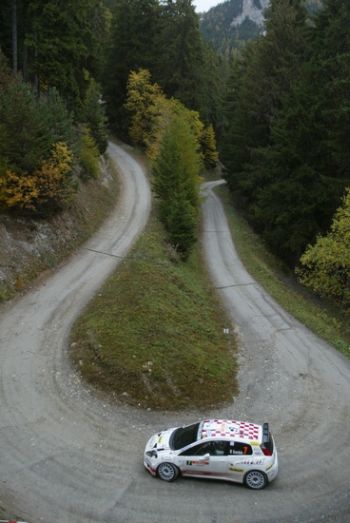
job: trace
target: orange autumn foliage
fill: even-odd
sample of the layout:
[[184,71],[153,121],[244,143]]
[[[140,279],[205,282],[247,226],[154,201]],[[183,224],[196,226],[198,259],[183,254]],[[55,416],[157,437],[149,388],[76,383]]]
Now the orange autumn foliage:
[[69,176],[72,166],[73,155],[66,143],[62,142],[57,142],[53,147],[50,157],[42,162],[39,168],[31,173],[24,173],[18,174],[11,170],[6,170],[4,175],[0,179],[0,201],[6,208],[16,208],[24,210],[37,211],[40,207],[51,203],[55,205],[62,203],[67,200],[72,193],[72,184]]

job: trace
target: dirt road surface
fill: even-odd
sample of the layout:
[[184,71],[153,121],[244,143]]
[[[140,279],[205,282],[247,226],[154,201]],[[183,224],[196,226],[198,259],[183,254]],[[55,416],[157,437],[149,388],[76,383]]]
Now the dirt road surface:
[[281,310],[248,275],[237,258],[220,202],[211,189],[214,183],[206,184],[204,205],[204,246],[214,283],[226,304],[240,338],[240,394],[229,407],[207,414],[270,422],[279,450],[281,471],[278,479],[266,490],[259,492],[250,491],[241,486],[217,482],[183,479],[171,484],[150,477],[143,468],[142,453],[146,439],[157,430],[203,417],[199,412],[177,413],[155,413],[110,404],[83,384],[69,364],[67,339],[72,322],[127,251],[146,223],[150,207],[149,187],[141,168],[122,148],[110,145],[110,153],[119,166],[123,181],[122,197],[114,214],[92,240],[42,285],[4,309],[0,317],[0,504],[31,523],[159,523],[340,522],[349,522],[350,418],[350,366],[348,361]]

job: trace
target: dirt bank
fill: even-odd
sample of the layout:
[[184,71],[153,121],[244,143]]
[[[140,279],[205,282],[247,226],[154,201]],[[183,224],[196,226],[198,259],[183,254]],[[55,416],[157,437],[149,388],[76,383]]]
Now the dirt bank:
[[79,183],[79,190],[72,204],[62,212],[45,220],[4,214],[0,214],[0,302],[5,300],[26,289],[34,279],[44,272],[56,266],[88,238],[101,224],[115,204],[118,190],[117,175],[116,170],[107,157],[102,159],[100,178]]

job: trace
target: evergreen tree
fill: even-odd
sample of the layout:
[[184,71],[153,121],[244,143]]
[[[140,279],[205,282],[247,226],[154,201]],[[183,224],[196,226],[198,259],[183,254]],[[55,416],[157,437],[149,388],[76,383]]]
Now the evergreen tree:
[[21,173],[31,172],[37,168],[40,163],[50,155],[53,145],[58,142],[64,142],[71,146],[74,142],[74,136],[72,120],[57,92],[53,91],[47,96],[38,99],[29,85],[19,80],[9,82],[7,87],[0,91],[0,159],[4,167],[9,168]]
[[156,80],[164,90],[167,96],[177,98],[188,107],[192,109],[200,109],[203,84],[204,50],[199,27],[199,20],[191,0],[166,0],[163,5],[159,36],[156,40],[157,48],[161,51],[154,74]]
[[13,78],[11,72],[8,62],[5,56],[0,49],[0,90],[8,85],[12,79]]
[[108,105],[108,114],[111,127],[126,138],[129,124],[127,111],[124,106],[127,92],[127,81],[131,71],[143,68],[153,71],[156,57],[159,52],[155,43],[155,36],[159,31],[159,5],[158,0],[118,0],[115,4],[112,11],[113,17],[113,29],[104,82],[105,94]]
[[198,176],[200,165],[200,158],[196,150],[196,141],[187,122],[178,116],[173,118],[164,135],[158,156],[154,164],[153,170],[155,178],[154,187],[159,200],[160,217],[169,235],[169,240],[185,260],[196,240],[196,231],[199,199],[198,190]]
[[83,102],[82,113],[80,117],[80,120],[87,124],[91,131],[92,137],[98,148],[100,155],[104,153],[107,147],[108,130],[107,129],[107,118],[106,114],[105,103],[102,98],[101,89],[95,80],[91,79]]
[[341,2],[329,1],[315,20],[315,26],[310,35],[308,60],[301,69],[301,73],[283,102],[282,107],[271,126],[271,146],[259,152],[256,163],[263,181],[257,192],[253,210],[256,221],[260,223],[263,234],[273,248],[290,263],[296,263],[308,243],[314,241],[315,236],[327,230],[345,188],[350,182],[348,135],[350,130],[350,108],[348,94],[350,87],[350,39],[347,29],[350,23],[350,7]]
[[63,2],[36,0],[16,0],[17,23],[16,34],[18,56],[14,58],[14,47],[9,48],[9,43],[14,27],[9,28],[9,18],[13,1],[6,0],[0,11],[0,23],[4,28],[4,40],[3,49],[5,53],[18,63],[19,68],[25,79],[32,81],[38,91],[45,91],[49,88],[56,87],[64,98],[73,106],[80,103],[84,96],[87,85],[88,74],[97,74],[102,51],[101,44],[104,40],[104,34],[108,28],[107,11],[101,0],[80,0]]
[[255,201],[257,190],[265,180],[260,172],[259,163],[254,166],[257,151],[263,147],[269,147],[271,143],[270,129],[294,80],[299,76],[300,66],[303,61],[305,49],[306,13],[301,0],[272,0],[267,16],[266,27],[266,35],[248,45],[239,59],[234,61],[228,92],[228,102],[226,106],[226,125],[223,140],[223,158],[229,168],[227,175],[230,186],[235,189],[245,198],[248,205]]

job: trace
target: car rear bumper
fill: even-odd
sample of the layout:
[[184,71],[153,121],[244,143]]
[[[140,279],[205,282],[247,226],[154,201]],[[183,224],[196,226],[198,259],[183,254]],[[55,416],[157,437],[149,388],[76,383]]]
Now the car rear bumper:
[[268,471],[267,469],[266,472],[269,482],[270,482],[275,479],[278,473],[278,458],[277,451],[275,451],[275,458],[273,463],[271,467]]

